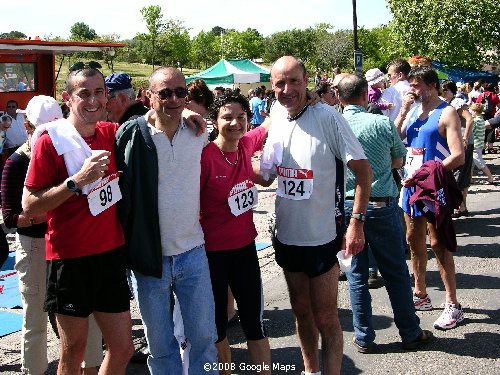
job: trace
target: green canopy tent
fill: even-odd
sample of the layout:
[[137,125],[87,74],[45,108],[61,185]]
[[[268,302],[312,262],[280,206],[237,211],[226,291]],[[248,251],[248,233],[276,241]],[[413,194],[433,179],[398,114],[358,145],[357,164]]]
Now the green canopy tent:
[[248,59],[221,59],[219,62],[207,69],[199,73],[186,78],[186,82],[188,83],[196,79],[203,79],[208,86],[215,86],[220,85],[225,87],[237,84],[264,83],[270,81],[270,71],[256,64]]

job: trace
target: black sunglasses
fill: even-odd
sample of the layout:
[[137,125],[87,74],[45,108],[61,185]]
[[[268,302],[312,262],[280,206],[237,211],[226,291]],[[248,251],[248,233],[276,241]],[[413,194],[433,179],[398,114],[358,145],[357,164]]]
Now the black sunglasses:
[[7,108],[17,108],[17,106],[15,105],[7,105]]
[[174,89],[166,88],[159,91],[155,91],[151,90],[151,92],[158,95],[161,100],[165,100],[169,98],[170,98],[174,93],[177,98],[184,98],[188,95],[188,91],[186,88],[182,87],[178,87]]
[[69,72],[73,72],[82,70],[87,69],[92,69],[96,70],[102,68],[101,64],[95,61],[91,61],[89,62],[78,62],[74,64],[69,68]]

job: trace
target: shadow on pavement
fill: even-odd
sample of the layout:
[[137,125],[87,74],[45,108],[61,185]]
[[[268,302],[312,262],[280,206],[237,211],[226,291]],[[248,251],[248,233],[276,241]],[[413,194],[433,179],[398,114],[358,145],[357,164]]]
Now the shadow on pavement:
[[[456,273],[457,289],[467,290],[468,289],[500,289],[500,278],[491,276],[481,275],[473,275],[461,273]],[[433,287],[439,290],[444,291],[444,287],[440,276],[439,271],[427,271],[426,275],[427,287]]]

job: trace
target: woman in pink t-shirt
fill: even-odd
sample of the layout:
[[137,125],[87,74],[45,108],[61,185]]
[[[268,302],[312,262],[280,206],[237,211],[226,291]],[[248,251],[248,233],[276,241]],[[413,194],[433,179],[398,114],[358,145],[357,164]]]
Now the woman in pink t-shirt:
[[227,324],[227,291],[229,285],[237,302],[241,324],[247,340],[250,357],[254,364],[267,364],[269,370],[261,373],[270,373],[271,364],[270,349],[263,320],[263,292],[259,264],[255,244],[257,233],[253,220],[252,208],[257,204],[257,190],[254,184],[255,179],[251,161],[252,155],[262,148],[270,120],[247,133],[247,126],[251,116],[248,100],[240,94],[229,93],[217,98],[212,106],[210,116],[218,133],[217,138],[206,146],[202,153],[201,164],[201,223],[205,236],[205,245],[209,263],[216,310],[215,314],[218,337],[216,344],[220,363],[226,363],[221,374],[230,374],[231,364],[230,348],[226,334]]

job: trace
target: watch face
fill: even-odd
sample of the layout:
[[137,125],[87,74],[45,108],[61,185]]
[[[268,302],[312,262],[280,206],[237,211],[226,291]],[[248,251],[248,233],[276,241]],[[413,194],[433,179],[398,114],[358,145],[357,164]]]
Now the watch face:
[[68,180],[67,183],[67,187],[70,191],[74,191],[78,189],[77,188],[76,183],[72,180]]

